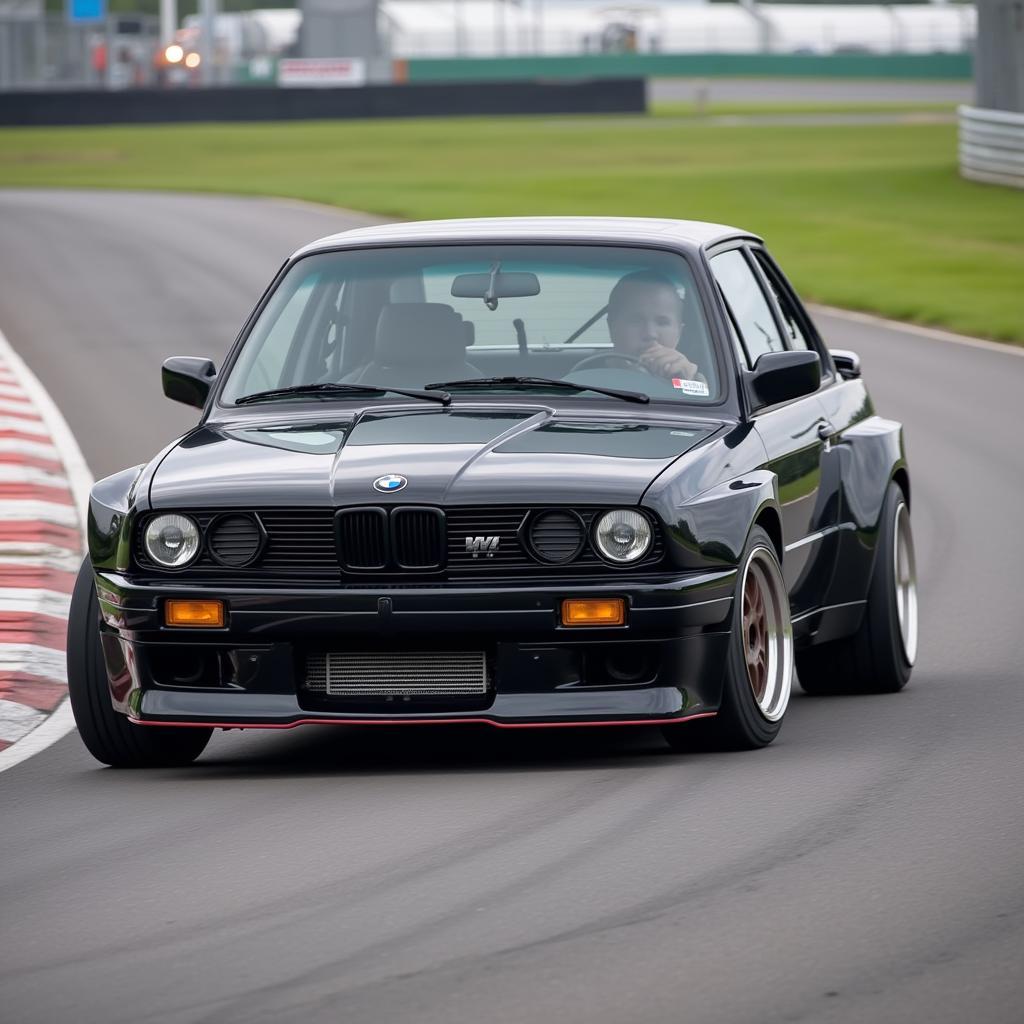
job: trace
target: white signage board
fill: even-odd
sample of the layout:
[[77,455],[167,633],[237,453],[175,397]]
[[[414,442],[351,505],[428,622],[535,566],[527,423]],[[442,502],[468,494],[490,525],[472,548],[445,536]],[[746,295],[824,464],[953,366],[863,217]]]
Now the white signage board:
[[284,87],[319,87],[362,86],[366,84],[366,61],[359,58],[289,58],[278,61],[278,85]]

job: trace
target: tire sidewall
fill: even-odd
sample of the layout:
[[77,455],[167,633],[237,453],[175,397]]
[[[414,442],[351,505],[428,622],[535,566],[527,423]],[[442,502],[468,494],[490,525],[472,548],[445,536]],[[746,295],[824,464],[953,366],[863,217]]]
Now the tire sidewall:
[[[109,699],[109,684],[98,631],[99,611],[91,563],[88,556],[83,562],[73,590],[68,623],[67,666],[68,691],[73,714],[82,740],[93,755],[104,761],[105,746],[97,730],[97,717],[106,717],[107,705],[111,716],[116,714]],[[117,725],[111,717],[108,724]]]
[[887,670],[892,672],[894,688],[900,688],[909,678],[913,665],[907,660],[899,619],[896,596],[895,553],[897,516],[901,507],[909,508],[902,490],[894,480],[888,485],[880,517],[879,537],[871,583],[867,613],[871,618],[872,633],[876,643],[883,641]]
[[[731,637],[724,682],[721,715],[725,716],[737,738],[738,746],[763,746],[772,741],[780,730],[786,711],[777,720],[768,720],[759,708],[750,683],[744,653],[743,616],[743,588],[748,566],[755,551],[761,548],[772,561],[782,584],[785,620],[784,627],[791,631],[787,593],[775,546],[767,532],[759,526],[754,526],[750,532],[740,561],[731,620]],[[789,663],[787,686],[791,692],[793,681],[793,659],[791,655]]]
[[182,728],[134,725],[114,707],[101,640],[99,603],[95,588],[95,578],[90,559],[86,556],[73,591],[68,623],[67,666],[68,689],[72,710],[81,739],[95,759],[112,767],[135,768],[181,766],[192,762],[203,750],[212,733],[209,727]]

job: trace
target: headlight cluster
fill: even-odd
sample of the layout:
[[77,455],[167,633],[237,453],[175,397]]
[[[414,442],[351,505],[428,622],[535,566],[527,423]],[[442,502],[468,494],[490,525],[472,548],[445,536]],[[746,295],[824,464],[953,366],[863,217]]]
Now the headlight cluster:
[[617,509],[604,514],[598,519],[593,532],[593,540],[600,554],[610,561],[622,564],[632,563],[643,557],[650,549],[653,539],[652,529],[646,517],[635,511],[627,509]]
[[144,545],[147,555],[157,564],[166,568],[181,568],[188,564],[197,556],[200,546],[200,533],[197,525],[191,518],[178,514],[165,514],[154,517],[146,526],[144,537]]
[[[599,554],[609,562],[624,565],[636,562],[650,551],[654,538],[650,522],[643,514],[631,509],[615,509],[602,514],[593,525],[592,541]],[[176,513],[155,515],[144,527],[143,546],[147,556],[158,566],[169,569],[183,568],[196,559],[200,551],[202,540],[199,527],[191,517]],[[215,536],[209,543],[215,546],[220,532],[224,532],[228,546],[225,552],[211,551],[218,563],[237,566],[248,564],[259,550],[262,528],[257,521],[250,529],[254,536],[244,551],[239,549],[239,520],[247,518],[239,515],[223,515],[213,524]],[[547,561],[566,561],[565,557]],[[561,522],[546,525],[557,527]],[[578,543],[583,544],[582,535]]]

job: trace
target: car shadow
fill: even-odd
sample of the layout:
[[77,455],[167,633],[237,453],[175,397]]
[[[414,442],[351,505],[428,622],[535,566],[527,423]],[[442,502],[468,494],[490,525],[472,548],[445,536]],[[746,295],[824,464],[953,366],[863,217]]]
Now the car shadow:
[[647,727],[499,730],[487,725],[458,726],[301,727],[286,735],[256,735],[251,732],[219,742],[216,737],[199,761],[184,772],[190,777],[222,778],[248,776],[279,777],[318,775],[374,775],[430,772],[447,774],[560,771],[589,771],[599,768],[625,767],[680,759],[665,743],[657,729]]

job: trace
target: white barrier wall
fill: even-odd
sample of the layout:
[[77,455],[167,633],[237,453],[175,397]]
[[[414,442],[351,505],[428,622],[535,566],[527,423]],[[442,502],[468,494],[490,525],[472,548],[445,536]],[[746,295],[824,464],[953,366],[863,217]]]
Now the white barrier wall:
[[961,175],[971,180],[1024,188],[1024,114],[964,106],[959,108],[959,156]]

